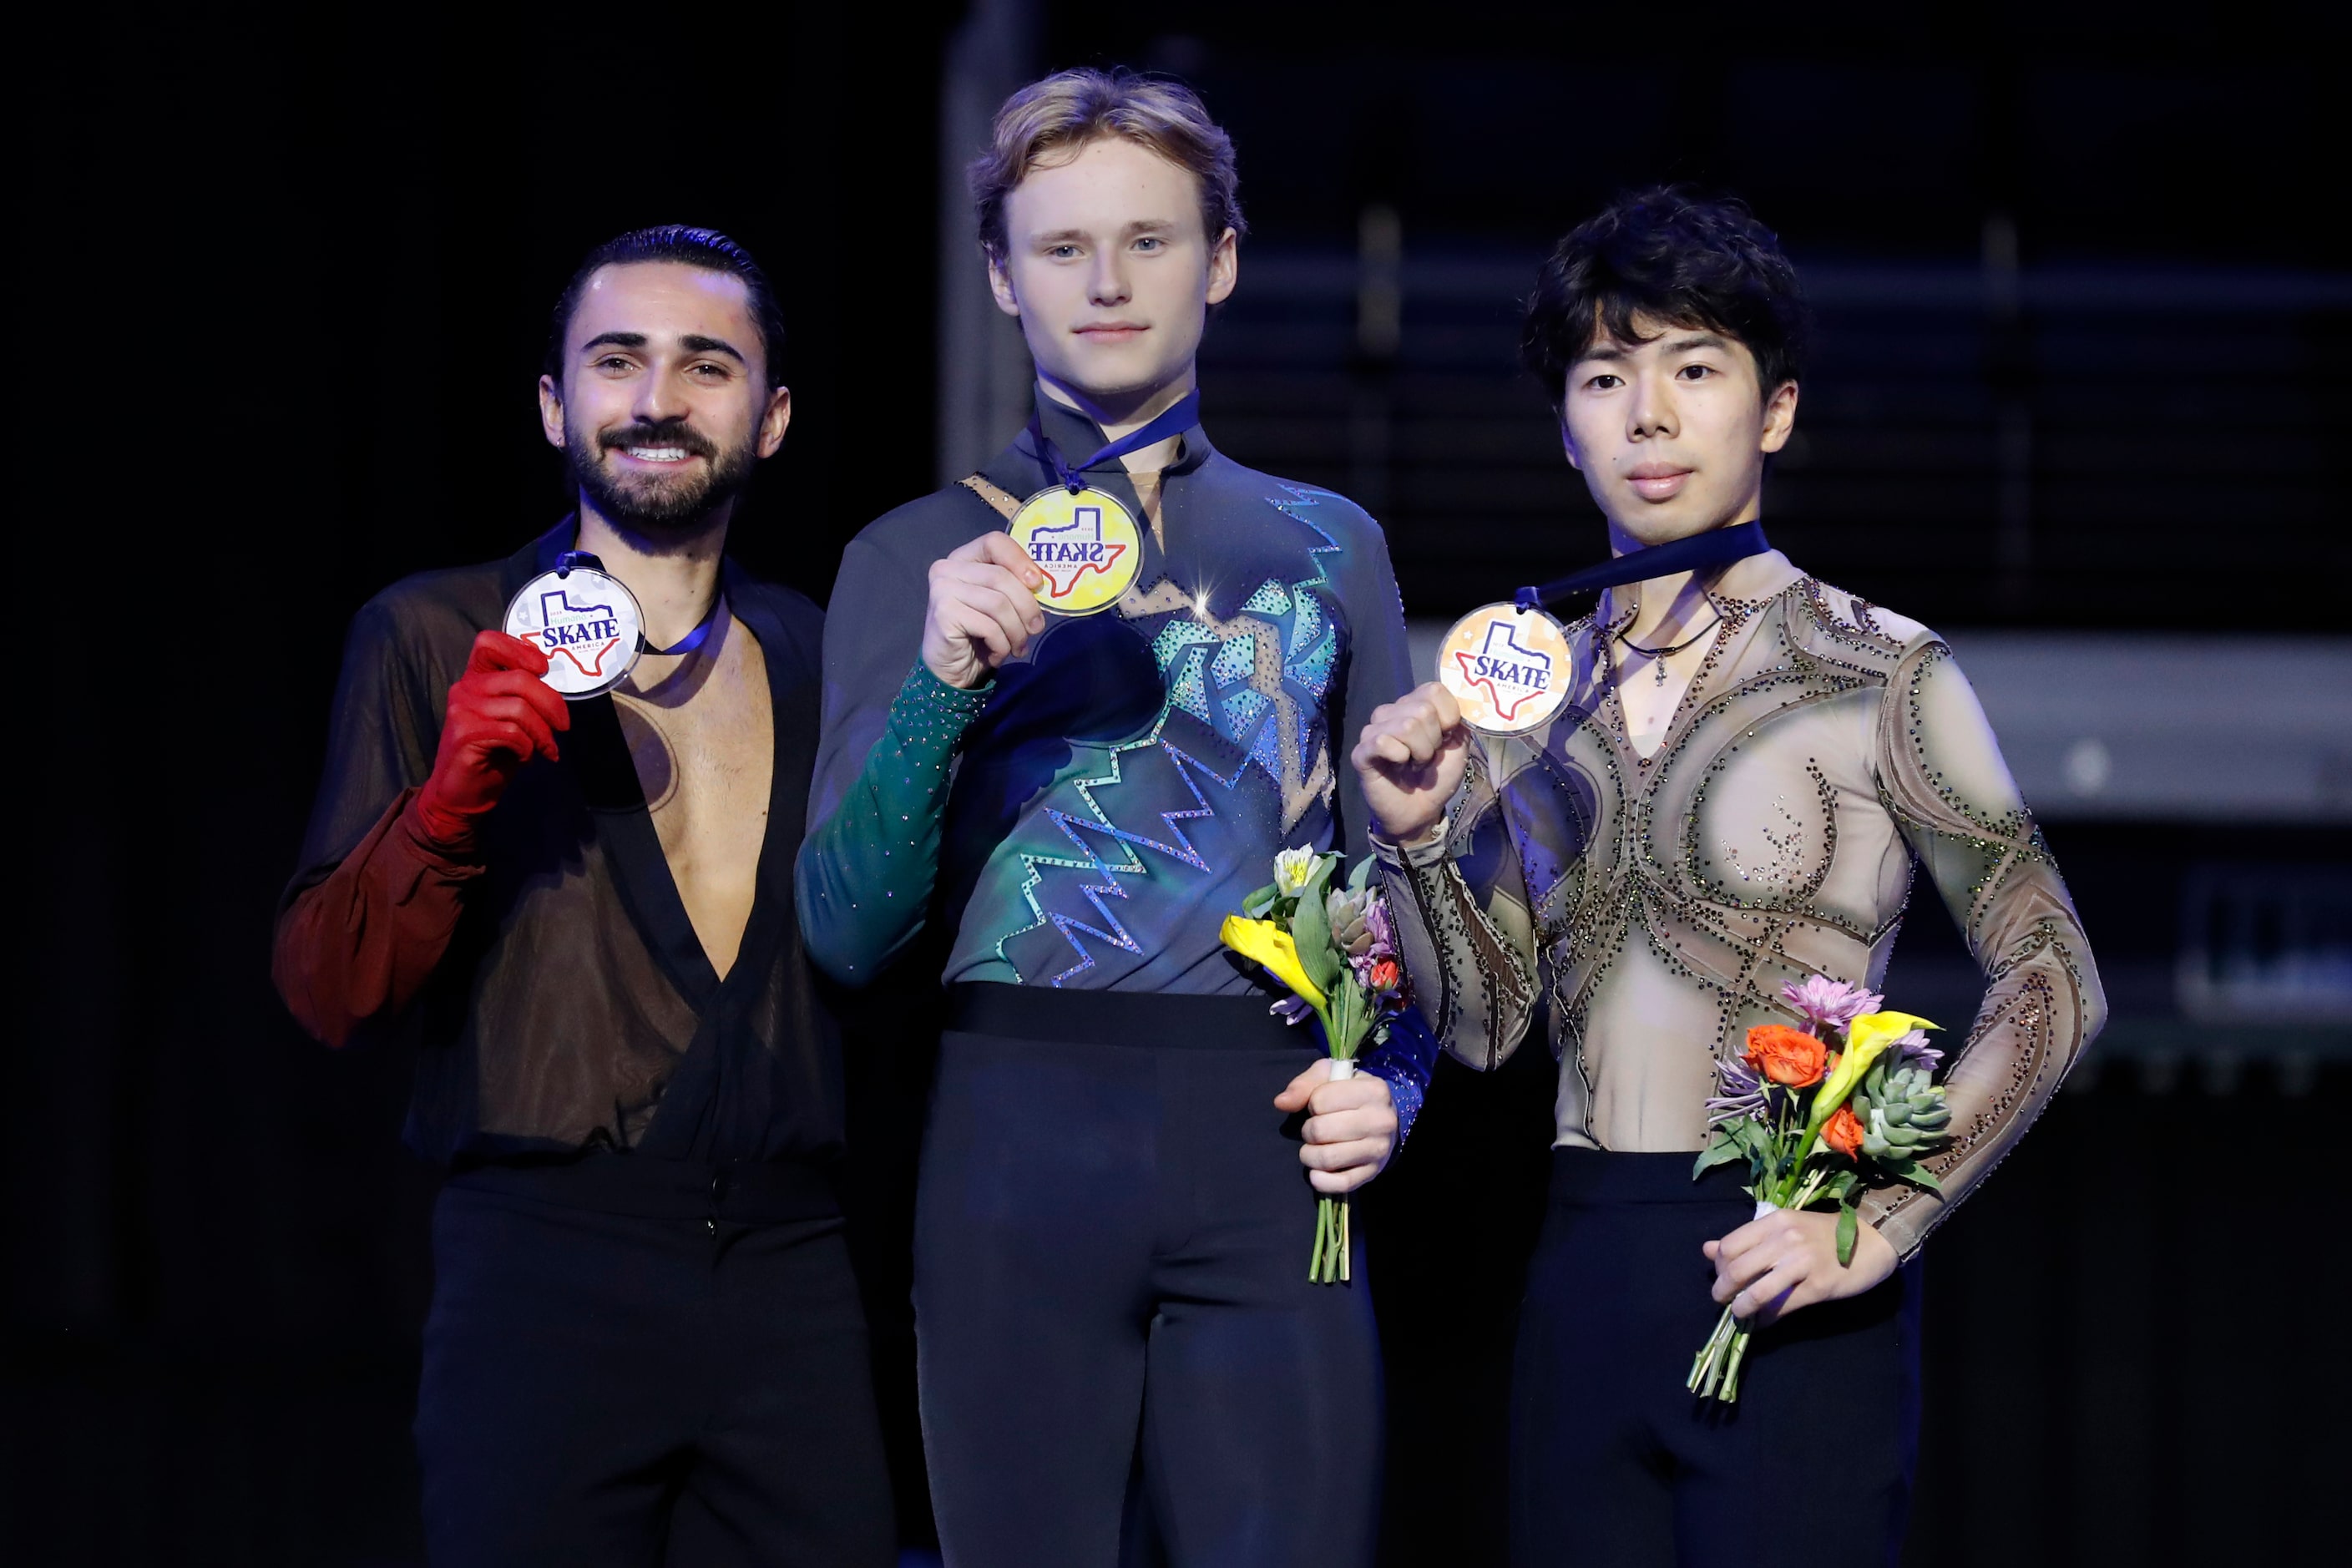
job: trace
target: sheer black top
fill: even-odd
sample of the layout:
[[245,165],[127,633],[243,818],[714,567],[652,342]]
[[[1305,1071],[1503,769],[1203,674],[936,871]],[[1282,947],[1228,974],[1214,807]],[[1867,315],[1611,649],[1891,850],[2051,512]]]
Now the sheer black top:
[[534,761],[519,774],[481,830],[478,865],[440,865],[399,829],[402,807],[431,771],[446,699],[479,630],[499,626],[510,595],[572,543],[577,527],[571,519],[506,561],[412,576],[376,596],[358,614],[346,647],[325,771],[298,872],[281,905],[278,978],[291,999],[306,978],[334,970],[316,936],[289,942],[298,908],[355,862],[384,856],[393,893],[368,900],[374,918],[399,920],[401,907],[455,900],[446,948],[413,1001],[362,1024],[360,1037],[407,1036],[420,1049],[406,1140],[421,1156],[456,1162],[610,1148],[704,1162],[832,1158],[842,1142],[839,1047],[804,962],[792,886],[817,736],[822,613],[803,596],[724,566],[724,590],[736,620],[759,641],[769,678],[776,752],[756,897],[737,962],[722,982],[704,952],[675,886],[610,697],[574,704],[560,762]]

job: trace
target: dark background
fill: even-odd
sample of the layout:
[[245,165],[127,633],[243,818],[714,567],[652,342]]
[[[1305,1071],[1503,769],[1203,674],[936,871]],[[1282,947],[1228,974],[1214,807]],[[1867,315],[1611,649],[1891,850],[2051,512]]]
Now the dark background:
[[[406,1061],[320,1050],[284,1017],[266,974],[268,923],[314,785],[341,629],[361,600],[406,571],[505,554],[563,506],[530,399],[548,306],[580,251],[625,226],[684,219],[727,228],[767,261],[787,305],[795,424],[738,524],[739,553],[822,600],[842,542],[868,519],[937,482],[939,71],[962,6],[719,5],[549,12],[511,31],[476,13],[232,14],[96,7],[22,41],[18,175],[19,594],[35,612],[16,753],[31,873],[7,1132],[0,1558],[26,1563],[410,1563],[421,1559],[407,1440],[433,1178],[397,1150]],[[2347,427],[2339,112],[2317,16],[2253,5],[1822,7],[1665,16],[1557,5],[1371,13],[1217,5],[1038,12],[1037,65],[1121,61],[1181,71],[1235,132],[1255,237],[1202,363],[1220,443],[1246,462],[1359,494],[1388,522],[1412,613],[1441,617],[1590,553],[1589,507],[1510,358],[1513,292],[1556,234],[1624,184],[1673,177],[1743,191],[1819,284],[1822,351],[1769,506],[1776,541],[1823,576],[1942,626],[2340,634],[2345,510],[2327,463]],[[2340,1029],[2190,1024],[2159,985],[2119,1001],[2117,1031],[1933,1250],[1916,1563],[2215,1562],[2311,1551],[2344,1447],[2334,1405],[2335,1095],[2350,1087]],[[1366,1202],[1391,1366],[1391,1553],[1404,1563],[1487,1562],[1499,1536],[1502,1356],[1545,1163],[1550,1065],[1532,1049],[1491,1079],[1442,1068],[1420,1131]],[[2065,821],[2050,832],[2110,973],[2168,973],[2200,868],[2293,866],[2339,878],[2352,847],[2337,825]],[[871,1022],[861,1060],[866,1242],[912,1544],[925,1535],[891,1227],[921,1096],[922,1052]],[[1957,938],[1923,897],[1896,969],[1915,995],[1956,995]],[[1367,211],[1402,231],[1400,331],[1364,334]],[[1826,1492],[1778,1515],[1835,1528]]]

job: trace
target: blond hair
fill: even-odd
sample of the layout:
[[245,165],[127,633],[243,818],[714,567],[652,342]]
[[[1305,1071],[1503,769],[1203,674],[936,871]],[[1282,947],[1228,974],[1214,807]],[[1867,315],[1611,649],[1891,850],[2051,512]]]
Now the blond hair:
[[1213,245],[1229,227],[1239,237],[1247,228],[1238,201],[1234,153],[1230,136],[1212,120],[1199,97],[1181,82],[1119,69],[1080,68],[1059,72],[1023,88],[1005,101],[992,122],[990,148],[967,169],[982,247],[992,260],[1003,261],[1008,247],[1005,205],[1013,189],[1034,169],[1066,162],[1096,141],[1118,136],[1142,145],[1198,178],[1204,232]]

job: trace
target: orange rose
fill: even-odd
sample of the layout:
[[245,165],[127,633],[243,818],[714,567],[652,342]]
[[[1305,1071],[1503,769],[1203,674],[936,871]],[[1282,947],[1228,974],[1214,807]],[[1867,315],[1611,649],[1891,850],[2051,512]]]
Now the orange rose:
[[1779,1025],[1763,1025],[1750,1028],[1744,1058],[1748,1064],[1770,1081],[1790,1088],[1805,1088],[1819,1082],[1825,1073],[1829,1049],[1821,1040],[1801,1031]]
[[1402,971],[1396,961],[1384,959],[1375,963],[1370,966],[1369,977],[1370,984],[1375,991],[1383,992],[1394,990],[1402,981]]
[[1821,1137],[1832,1149],[1850,1159],[1859,1160],[1862,1153],[1864,1131],[1864,1125],[1848,1106],[1841,1105],[1821,1129]]

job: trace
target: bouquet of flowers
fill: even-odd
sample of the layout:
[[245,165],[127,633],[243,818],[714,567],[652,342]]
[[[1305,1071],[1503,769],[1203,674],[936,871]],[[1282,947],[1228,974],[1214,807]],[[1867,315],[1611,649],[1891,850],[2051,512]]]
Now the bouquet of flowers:
[[[1720,1092],[1707,1104],[1712,1137],[1694,1169],[1694,1179],[1714,1166],[1745,1159],[1759,1218],[1768,1212],[1836,1205],[1836,1248],[1840,1266],[1850,1265],[1858,1232],[1856,1205],[1871,1175],[1892,1177],[1935,1192],[1941,1189],[1921,1159],[1946,1137],[1949,1116],[1943,1088],[1932,1080],[1943,1055],[1927,1044],[1924,1031],[1939,1026],[1907,1013],[1880,1011],[1884,997],[1819,974],[1783,986],[1783,995],[1808,1026],[1802,1030],[1772,1024],[1750,1028],[1742,1058],[1716,1064]],[[1694,1363],[1685,1387],[1701,1397],[1734,1402],[1751,1333],[1727,1308]]]
[[[1276,854],[1274,882],[1247,896],[1240,914],[1226,916],[1220,932],[1223,945],[1264,968],[1293,993],[1273,1007],[1295,1025],[1311,1015],[1320,1024],[1337,1080],[1354,1075],[1356,1057],[1366,1040],[1385,1040],[1391,1022],[1410,1002],[1391,921],[1381,891],[1369,881],[1372,860],[1358,864],[1343,889],[1331,887],[1343,856],[1293,847]],[[1349,1279],[1348,1198],[1321,1195],[1308,1277],[1312,1282],[1333,1283]]]

